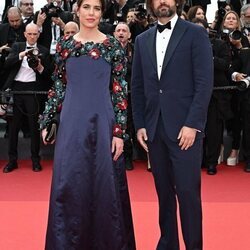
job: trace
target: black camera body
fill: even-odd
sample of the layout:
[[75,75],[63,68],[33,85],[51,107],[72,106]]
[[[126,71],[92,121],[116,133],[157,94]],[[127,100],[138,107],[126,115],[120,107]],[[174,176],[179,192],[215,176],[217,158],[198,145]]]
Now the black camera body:
[[135,13],[135,17],[136,16],[138,20],[145,20],[147,17],[147,11],[144,7],[144,3],[141,3],[137,5],[135,9],[135,11],[138,13]]
[[27,51],[26,55],[27,57],[27,61],[30,68],[35,69],[36,69],[39,64],[39,50],[37,48],[33,48],[33,49]]
[[45,13],[48,18],[57,17],[59,17],[59,13],[63,11],[62,10],[58,5],[56,1],[55,1],[51,2],[52,3],[46,5],[42,8],[41,9],[41,13]]

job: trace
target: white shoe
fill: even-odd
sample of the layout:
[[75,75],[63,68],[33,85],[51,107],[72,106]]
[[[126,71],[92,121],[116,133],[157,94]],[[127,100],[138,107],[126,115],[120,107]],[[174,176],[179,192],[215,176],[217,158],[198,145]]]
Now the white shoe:
[[237,151],[237,155],[234,157],[230,157],[230,155],[227,159],[227,165],[230,166],[236,166],[238,164],[239,160],[239,151]]

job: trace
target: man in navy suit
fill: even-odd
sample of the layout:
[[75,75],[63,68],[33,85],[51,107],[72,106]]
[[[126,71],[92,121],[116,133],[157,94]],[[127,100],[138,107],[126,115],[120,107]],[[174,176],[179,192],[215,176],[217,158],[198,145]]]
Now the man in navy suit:
[[202,250],[202,214],[200,188],[201,183],[200,172],[202,153],[202,138],[203,138],[208,106],[212,91],[213,81],[213,59],[211,46],[207,33],[204,28],[178,18],[177,13],[182,7],[184,0],[147,0],[147,7],[158,20],[158,25],[139,35],[136,39],[132,72],[132,107],[138,140],[144,148],[148,152],[154,178],[159,201],[159,219],[161,234],[156,250],[178,250],[179,246],[176,209],[178,198],[183,237],[187,250]]

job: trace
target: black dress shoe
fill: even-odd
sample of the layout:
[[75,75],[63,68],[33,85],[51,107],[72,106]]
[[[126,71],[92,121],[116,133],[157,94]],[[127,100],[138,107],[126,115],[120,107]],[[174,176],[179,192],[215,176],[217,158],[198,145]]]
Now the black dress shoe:
[[6,173],[12,172],[13,170],[18,168],[17,162],[15,161],[11,162],[10,162],[4,167],[3,172]]
[[34,172],[38,172],[42,170],[42,167],[39,162],[33,162],[32,169]]
[[248,173],[250,173],[250,162],[246,164],[244,171]]
[[215,165],[209,165],[207,168],[207,174],[210,175],[215,175],[217,173],[217,169]]
[[132,159],[125,159],[125,164],[126,170],[133,170],[134,168],[133,164]]

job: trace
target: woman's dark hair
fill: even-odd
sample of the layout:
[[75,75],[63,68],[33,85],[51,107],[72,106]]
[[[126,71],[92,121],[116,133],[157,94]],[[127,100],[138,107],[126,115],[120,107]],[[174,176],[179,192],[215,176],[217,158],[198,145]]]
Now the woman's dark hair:
[[192,7],[188,10],[187,14],[188,20],[191,21],[196,17],[196,12],[197,14],[198,9],[202,9],[204,13],[204,10],[202,6],[198,5]]
[[209,26],[206,20],[204,19],[198,18],[194,18],[190,21],[193,23],[198,24],[202,24],[205,29],[209,28]]
[[[183,6],[186,1],[187,0],[175,0],[177,9],[177,11],[176,11],[178,15],[180,14],[183,8]],[[153,5],[153,1],[155,0],[146,0],[147,11],[148,9],[150,13],[150,14],[155,17],[156,17],[154,13]]]
[[[99,0],[101,4],[101,9],[103,14],[104,13],[106,8],[106,1],[104,0]],[[79,9],[80,7],[84,1],[85,0],[77,0],[77,5]]]

